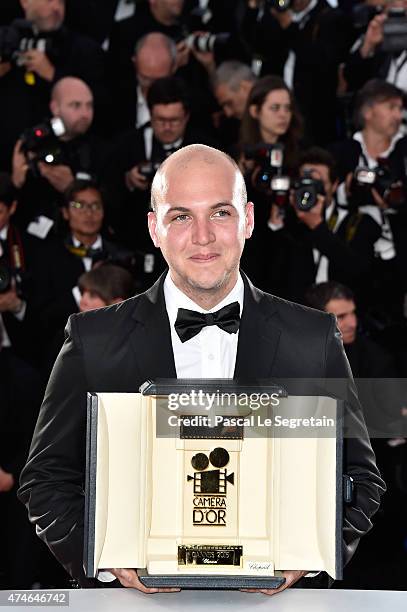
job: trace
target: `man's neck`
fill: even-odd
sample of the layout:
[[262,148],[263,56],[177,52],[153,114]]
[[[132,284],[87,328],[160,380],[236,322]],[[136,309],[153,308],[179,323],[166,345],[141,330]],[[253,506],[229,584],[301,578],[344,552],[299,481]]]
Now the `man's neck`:
[[176,278],[174,279],[172,275],[171,276],[175,286],[190,299],[196,304],[205,310],[210,310],[218,305],[232,291],[236,284],[238,279],[238,273],[237,273],[230,276],[226,283],[223,284],[222,287],[215,288],[211,290],[207,290],[182,283]]
[[378,158],[390,147],[392,139],[387,136],[378,133],[371,130],[363,130],[362,133],[366,149],[370,157],[374,159]]

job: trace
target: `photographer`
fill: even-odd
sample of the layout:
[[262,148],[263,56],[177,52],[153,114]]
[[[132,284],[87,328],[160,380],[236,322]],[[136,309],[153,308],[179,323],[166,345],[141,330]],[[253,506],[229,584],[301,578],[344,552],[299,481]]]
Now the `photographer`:
[[299,169],[299,180],[294,184],[295,188],[291,195],[290,205],[282,209],[272,203],[269,224],[269,240],[275,254],[273,258],[266,257],[270,262],[270,273],[269,282],[278,295],[304,303],[305,288],[314,283],[335,280],[345,283],[355,289],[362,303],[368,302],[374,252],[373,246],[380,235],[380,226],[372,218],[357,211],[351,212],[339,207],[335,196],[338,184],[334,158],[326,151],[319,148],[312,148],[302,154]]
[[63,199],[62,195],[75,177],[96,178],[100,176],[107,158],[107,147],[101,140],[90,132],[94,114],[92,93],[87,85],[81,80],[71,77],[66,77],[55,84],[52,93],[50,108],[53,118],[58,118],[63,125],[57,124],[59,132],[55,133],[55,129],[46,128],[48,124],[27,130],[15,145],[13,157],[13,182],[19,190],[19,208],[17,220],[22,228],[33,222],[30,231],[43,238],[54,224],[58,216],[58,209]]
[[[37,545],[33,529],[20,509],[15,493],[21,468],[26,458],[43,393],[43,382],[37,369],[43,337],[35,313],[35,303],[38,297],[34,271],[36,260],[40,258],[42,243],[18,230],[11,221],[17,206],[15,190],[8,175],[0,172],[0,406],[0,493],[4,523],[0,526],[1,554],[1,563],[4,568],[7,588],[30,589],[35,578]],[[26,555],[20,554],[23,549]]]
[[78,286],[78,280],[82,273],[89,270],[104,261],[119,262],[126,267],[132,268],[134,264],[134,258],[131,252],[117,244],[105,239],[102,235],[102,231],[104,216],[104,204],[101,191],[95,182],[87,180],[75,180],[69,187],[65,193],[62,214],[67,226],[67,231],[64,238],[55,238],[46,245],[47,251],[47,256],[54,265],[42,270],[41,277],[43,292],[47,297],[41,308],[41,318],[46,323],[48,333],[51,339],[57,331],[63,328],[69,315],[78,311],[81,297]]
[[144,278],[147,287],[162,268],[162,260],[153,249],[146,222],[146,217],[150,204],[150,188],[157,166],[173,152],[183,146],[194,143],[213,144],[206,135],[192,128],[189,123],[190,111],[190,101],[188,89],[184,82],[175,76],[156,80],[148,90],[147,101],[151,116],[151,124],[141,129],[128,132],[121,140],[114,155],[115,162],[110,179],[110,193],[123,205],[116,207],[112,223],[117,234],[124,244],[144,254],[145,263]]
[[[352,139],[334,144],[330,148],[337,162],[340,180],[343,181],[338,192],[338,200],[343,204],[358,208],[360,212],[370,215],[381,228],[381,234],[374,246],[375,256],[374,266],[375,292],[375,316],[386,317],[388,322],[402,320],[405,285],[405,272],[407,227],[406,190],[407,140],[401,129],[403,106],[403,92],[390,83],[376,79],[367,83],[358,94],[355,106],[355,123],[360,129],[354,134]],[[371,175],[373,181],[370,185],[361,179]]]
[[[51,90],[55,82],[66,76],[75,76],[85,81],[92,89],[98,103],[105,104],[106,100],[104,68],[104,53],[96,42],[73,32],[64,27],[65,4],[64,0],[21,0],[26,21],[18,21],[0,29],[0,38],[5,48],[0,49],[0,127],[2,135],[2,150],[1,167],[9,168],[13,144],[23,129],[42,120],[47,111]],[[6,39],[14,41],[12,45],[6,44]],[[9,112],[12,107],[13,113]]]
[[263,61],[262,75],[272,72],[282,75],[288,86],[292,88],[306,122],[308,140],[321,145],[334,140],[336,132],[336,94],[338,82],[338,67],[345,60],[350,44],[350,26],[347,19],[339,9],[334,9],[324,0],[294,0],[282,3],[274,0],[259,2],[255,0],[248,0],[248,6],[242,26],[244,35],[255,57],[260,56]]
[[[395,85],[403,90],[407,90],[407,0],[389,0],[385,3],[381,2],[365,2],[366,19],[370,19],[367,26],[366,32],[359,37],[352,48],[345,65],[344,74],[346,80],[351,91],[357,91],[369,80],[375,78],[383,79]],[[403,38],[398,34],[396,39],[388,29],[390,24],[394,24],[398,29],[402,27],[404,22]]]

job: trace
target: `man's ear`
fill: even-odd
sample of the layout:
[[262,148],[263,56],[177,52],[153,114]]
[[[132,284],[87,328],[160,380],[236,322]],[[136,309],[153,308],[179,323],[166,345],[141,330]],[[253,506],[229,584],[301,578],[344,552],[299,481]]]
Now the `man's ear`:
[[69,215],[68,210],[66,206],[61,207],[62,215],[65,221],[69,221]]
[[149,212],[148,215],[148,227],[151,239],[152,239],[153,243],[156,248],[159,248],[159,240],[157,234],[157,217],[155,212]]
[[55,117],[59,116],[59,110],[57,102],[53,99],[51,99],[49,105],[50,110],[52,115]]
[[252,236],[253,231],[254,227],[254,205],[251,201],[246,204],[245,215],[245,238],[248,239]]
[[333,194],[335,194],[339,185],[339,179],[336,179],[334,183],[333,184],[332,188]]
[[249,107],[249,112],[250,116],[254,119],[258,119],[258,109],[256,105],[255,104],[251,104]]
[[28,0],[20,0],[21,7],[22,7],[24,12],[26,11],[28,4]]

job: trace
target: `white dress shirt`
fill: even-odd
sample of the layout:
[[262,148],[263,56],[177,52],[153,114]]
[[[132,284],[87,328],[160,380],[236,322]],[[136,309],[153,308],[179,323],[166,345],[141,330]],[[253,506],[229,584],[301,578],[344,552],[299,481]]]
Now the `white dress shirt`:
[[204,313],[214,312],[229,304],[238,301],[241,315],[243,307],[244,287],[240,273],[236,284],[227,296],[212,309],[206,310],[196,304],[175,286],[169,272],[164,283],[164,294],[167,312],[170,324],[172,345],[177,376],[179,378],[233,378],[235,366],[239,331],[231,334],[221,329],[216,325],[204,327],[198,334],[186,342],[182,343],[174,327],[178,312],[178,307]]

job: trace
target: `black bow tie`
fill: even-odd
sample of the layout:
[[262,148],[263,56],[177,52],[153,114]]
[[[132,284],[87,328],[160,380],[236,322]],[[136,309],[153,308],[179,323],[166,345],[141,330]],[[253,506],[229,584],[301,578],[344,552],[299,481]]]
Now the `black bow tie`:
[[196,335],[206,326],[216,325],[221,329],[229,333],[235,333],[239,330],[240,316],[240,307],[238,302],[234,302],[213,313],[201,313],[187,309],[179,308],[175,325],[175,329],[180,339],[183,343]]

